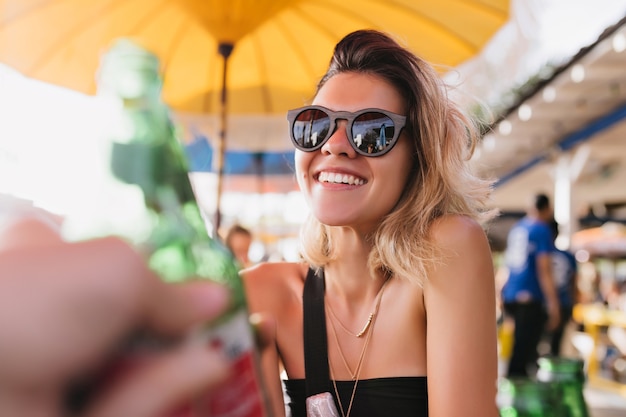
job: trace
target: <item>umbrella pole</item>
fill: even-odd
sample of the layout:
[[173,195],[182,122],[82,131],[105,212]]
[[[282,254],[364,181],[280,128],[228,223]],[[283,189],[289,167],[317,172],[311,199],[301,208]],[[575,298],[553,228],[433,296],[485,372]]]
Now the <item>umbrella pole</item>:
[[223,185],[225,151],[226,143],[227,117],[227,73],[228,59],[234,47],[233,43],[220,43],[218,47],[218,52],[223,58],[223,73],[221,94],[220,125],[216,164],[217,178],[216,207],[214,226],[214,233],[217,236],[221,222],[221,211],[220,209]]
[[257,181],[257,194],[263,194],[264,190],[263,191],[264,179],[264,156],[262,152],[255,152],[253,155]]

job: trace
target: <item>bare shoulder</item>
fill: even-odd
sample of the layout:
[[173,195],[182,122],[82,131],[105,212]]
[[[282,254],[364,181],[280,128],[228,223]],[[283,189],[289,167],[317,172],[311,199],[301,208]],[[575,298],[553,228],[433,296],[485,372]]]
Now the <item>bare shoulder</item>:
[[299,300],[301,297],[304,280],[308,266],[302,263],[288,262],[269,262],[265,263],[261,263],[241,271],[241,275],[245,286],[250,307],[252,311],[263,311],[272,310],[278,307],[289,303],[294,300]]
[[306,274],[307,264],[292,262],[264,262],[250,267],[241,271],[241,275],[246,284],[255,285],[261,285],[294,280],[303,280],[303,274]]
[[449,278],[462,277],[469,281],[484,280],[485,276],[489,277],[492,272],[492,260],[490,248],[486,234],[482,226],[474,220],[466,216],[450,215],[439,219],[434,223],[431,231],[433,239],[442,252],[442,261],[434,268],[430,277],[433,284],[440,277],[442,282],[458,284],[458,280]]
[[484,246],[487,242],[486,234],[482,226],[476,221],[470,217],[459,215],[446,215],[436,220],[433,224],[431,230],[431,234],[436,244],[446,251],[446,249],[455,250],[459,249],[470,250],[484,250]]

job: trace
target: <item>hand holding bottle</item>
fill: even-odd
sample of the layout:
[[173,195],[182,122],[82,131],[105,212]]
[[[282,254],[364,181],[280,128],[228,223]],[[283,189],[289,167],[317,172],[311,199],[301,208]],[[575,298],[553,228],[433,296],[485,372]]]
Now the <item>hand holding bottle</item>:
[[[165,336],[176,336],[188,331],[193,325],[210,320],[221,314],[229,303],[228,293],[223,287],[207,281],[173,285],[164,283],[146,266],[142,257],[119,238],[104,238],[75,243],[64,242],[55,231],[41,221],[30,218],[17,221],[0,230],[0,351],[4,360],[0,362],[0,415],[23,416],[61,416],[64,390],[70,381],[102,365],[114,347],[131,331],[140,326]],[[151,417],[161,415],[174,407],[215,386],[229,376],[230,368],[219,352],[206,346],[188,346],[156,354],[150,365],[127,373],[122,380],[96,395],[84,415],[92,417],[120,416]]]

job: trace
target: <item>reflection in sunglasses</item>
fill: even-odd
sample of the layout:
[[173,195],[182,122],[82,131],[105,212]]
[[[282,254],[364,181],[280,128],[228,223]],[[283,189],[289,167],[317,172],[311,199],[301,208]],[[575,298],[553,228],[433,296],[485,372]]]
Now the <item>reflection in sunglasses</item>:
[[337,120],[347,120],[346,133],[350,143],[358,154],[370,156],[380,156],[391,150],[405,125],[406,117],[381,109],[366,109],[356,112],[335,112],[320,106],[309,106],[289,111],[288,116],[291,138],[296,148],[306,152],[315,151],[323,145],[337,129]]

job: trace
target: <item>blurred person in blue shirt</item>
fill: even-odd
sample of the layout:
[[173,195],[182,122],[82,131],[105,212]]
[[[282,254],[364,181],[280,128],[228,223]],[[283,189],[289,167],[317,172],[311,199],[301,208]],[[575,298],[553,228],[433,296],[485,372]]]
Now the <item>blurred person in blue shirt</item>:
[[536,194],[525,216],[514,225],[508,234],[505,261],[509,274],[508,278],[502,289],[501,296],[505,315],[510,317],[515,325],[513,346],[507,373],[507,377],[528,376],[530,367],[534,366],[538,356],[537,347],[545,329],[552,331],[558,325],[560,318],[559,304],[552,271],[552,255],[555,250],[552,233],[549,224],[553,217],[553,213],[549,197],[544,194]]
[[[578,269],[576,260],[573,254],[568,251],[556,248],[552,255],[552,271],[560,306],[560,320],[558,324],[549,334],[550,350],[550,354],[554,356],[560,356],[562,340],[564,332],[572,317],[573,306],[576,301],[577,295],[577,281]],[[559,225],[554,219],[550,225],[553,235],[553,240],[557,238],[559,231]]]

